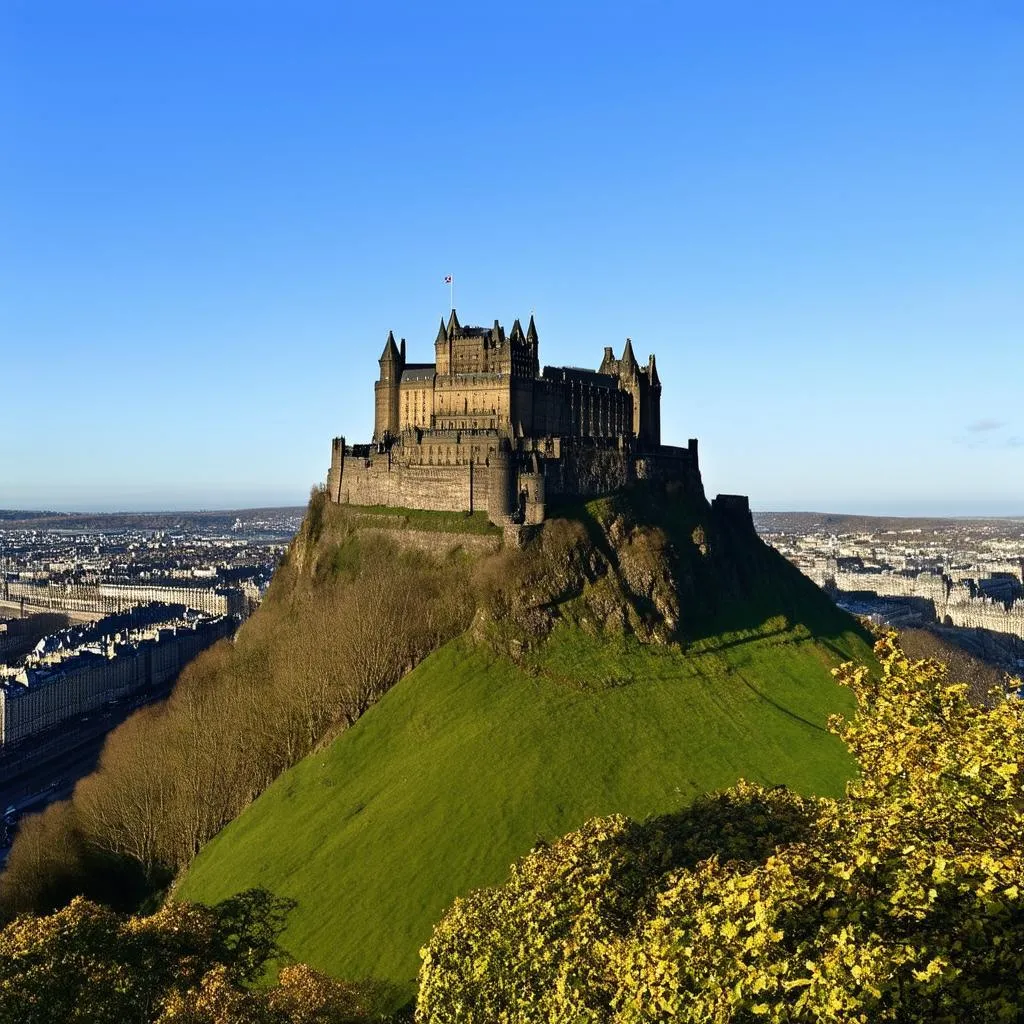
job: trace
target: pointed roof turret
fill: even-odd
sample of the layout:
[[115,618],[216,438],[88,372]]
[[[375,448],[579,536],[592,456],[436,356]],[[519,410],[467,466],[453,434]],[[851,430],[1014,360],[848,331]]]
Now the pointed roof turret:
[[454,307],[451,311],[450,318],[447,327],[447,333],[449,337],[454,333],[458,332],[462,328],[458,320]]
[[538,341],[538,337],[533,314],[531,314],[526,336],[528,341],[535,343]]
[[655,355],[651,354],[649,359],[648,370],[648,374],[651,385],[660,385],[660,379],[657,372]]
[[518,340],[523,338],[523,332],[520,321],[517,317],[513,324],[510,336],[511,340]]
[[639,366],[635,357],[632,346],[631,339],[627,338],[626,343],[621,361],[621,369],[623,374],[634,374],[639,371]]
[[379,362],[392,362],[396,363],[400,362],[401,357],[392,331],[389,331],[387,340]]
[[448,340],[448,335],[443,318],[443,316],[440,320],[439,330],[434,344],[446,344]]

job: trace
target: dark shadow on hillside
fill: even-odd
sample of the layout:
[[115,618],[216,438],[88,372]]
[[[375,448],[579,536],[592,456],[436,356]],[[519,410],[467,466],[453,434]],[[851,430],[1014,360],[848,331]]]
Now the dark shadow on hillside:
[[762,701],[770,705],[786,716],[820,733],[828,733],[828,729],[794,712],[760,690],[752,683],[742,676],[739,677],[744,686],[753,693]]

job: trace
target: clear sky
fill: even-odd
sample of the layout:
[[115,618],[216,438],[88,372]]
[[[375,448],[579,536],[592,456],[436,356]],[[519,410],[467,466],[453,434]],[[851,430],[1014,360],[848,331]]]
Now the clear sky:
[[656,353],[663,384],[663,436],[671,444],[699,436],[707,492],[748,492],[755,507],[903,513],[1024,514],[1024,6],[1019,2],[877,2],[362,3],[238,0],[3,0],[0,24],[0,507],[136,509],[300,503],[326,472],[332,435],[367,441],[372,430],[372,383],[388,329],[408,339],[411,360],[428,360],[453,273],[461,322],[506,324],[535,310],[543,363],[597,366],[604,345]]

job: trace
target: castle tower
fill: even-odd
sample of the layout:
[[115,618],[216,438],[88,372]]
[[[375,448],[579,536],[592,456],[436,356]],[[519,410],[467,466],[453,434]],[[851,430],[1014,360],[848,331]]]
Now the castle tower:
[[[451,359],[451,349],[448,329],[441,317],[439,330],[435,342],[435,366],[437,375],[446,375],[450,373]],[[457,325],[454,310],[452,310],[451,318]]]
[[510,445],[507,439],[502,439],[495,453],[490,456],[488,468],[488,519],[496,525],[502,525],[511,521],[516,502],[513,488],[514,470]]
[[327,490],[331,501],[340,502],[342,491],[342,480],[344,465],[345,439],[343,435],[332,440],[332,448],[331,463],[327,480]]
[[546,510],[545,480],[541,466],[534,455],[533,464],[528,471],[520,474],[520,485],[524,500],[524,522],[528,525],[537,525],[544,522]]
[[393,332],[389,332],[388,338],[379,361],[380,369],[380,378],[375,384],[375,424],[373,440],[377,443],[384,443],[390,438],[397,436],[399,429],[399,388],[404,365],[404,338],[401,352],[396,344]]
[[657,371],[655,357],[652,352],[644,372],[647,380],[647,395],[642,408],[642,438],[646,444],[658,447],[661,443],[661,433],[660,410],[662,387]]
[[539,356],[539,344],[538,333],[535,324],[532,312],[526,334],[530,363],[528,372],[531,377],[536,377],[540,375]]
[[618,362],[618,369],[620,381],[620,386],[631,394],[633,401],[633,422],[632,426],[633,434],[639,439],[641,435],[641,424],[642,402],[640,369],[635,357],[632,346],[631,339],[627,338],[622,357]]

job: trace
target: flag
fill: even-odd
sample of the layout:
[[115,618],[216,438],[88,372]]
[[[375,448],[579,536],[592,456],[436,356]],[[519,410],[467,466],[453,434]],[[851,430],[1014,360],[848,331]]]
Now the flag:
[[444,283],[449,285],[452,284],[453,280],[452,275],[446,275],[444,278]]

